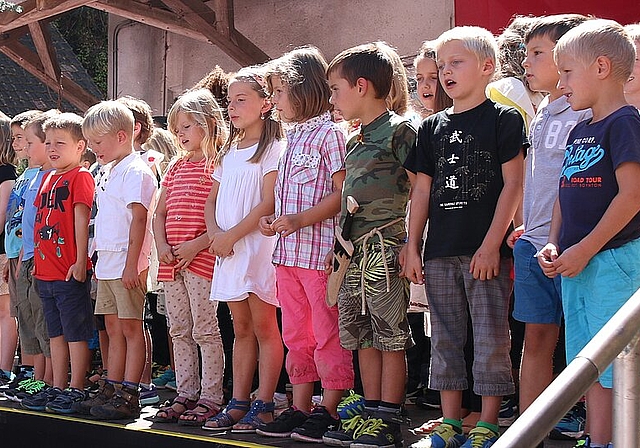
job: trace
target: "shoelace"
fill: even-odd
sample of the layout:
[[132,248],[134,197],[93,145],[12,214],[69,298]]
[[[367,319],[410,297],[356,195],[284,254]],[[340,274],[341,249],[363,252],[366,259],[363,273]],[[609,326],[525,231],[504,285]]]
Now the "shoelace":
[[35,393],[40,392],[45,385],[47,384],[42,381],[38,380],[33,380],[27,384],[23,387],[20,389],[28,393]]
[[346,432],[353,431],[354,439],[355,439],[356,433],[358,433],[362,426],[366,425],[367,420],[366,420],[360,415],[356,415],[356,416],[342,422],[342,430]]
[[337,409],[340,410],[353,404],[359,403],[362,402],[362,396],[361,396],[357,394],[352,390],[351,392],[350,390],[350,395],[344,398],[343,399],[338,406]]
[[380,431],[388,426],[382,419],[376,418],[371,418],[365,421],[367,423],[357,430],[357,434],[354,432],[354,439],[360,436],[367,435],[374,436],[374,437],[378,435]]
[[491,430],[483,428],[475,428],[470,432],[469,436],[469,440],[471,440],[471,446],[474,448],[482,448],[485,442],[495,435]]

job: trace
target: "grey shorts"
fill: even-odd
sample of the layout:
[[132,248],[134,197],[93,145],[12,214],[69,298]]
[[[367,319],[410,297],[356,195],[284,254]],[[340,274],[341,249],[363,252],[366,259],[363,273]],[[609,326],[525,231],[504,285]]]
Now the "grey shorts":
[[35,280],[31,274],[33,267],[33,259],[29,259],[21,263],[16,283],[16,310],[21,350],[24,354],[33,355],[43,354],[48,358],[50,355],[50,350],[48,333],[43,311],[42,302],[38,294]]

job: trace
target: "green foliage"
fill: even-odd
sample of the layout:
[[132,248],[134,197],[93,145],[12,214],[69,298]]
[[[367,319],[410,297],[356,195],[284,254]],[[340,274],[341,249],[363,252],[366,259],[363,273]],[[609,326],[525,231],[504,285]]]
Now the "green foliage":
[[0,0],[0,12],[13,12],[18,13],[18,14],[23,12],[23,8],[19,5],[14,4],[16,3]]
[[87,71],[103,94],[106,95],[107,89],[108,57],[108,13],[84,6],[69,11],[61,15],[52,22],[72,48],[81,63]]

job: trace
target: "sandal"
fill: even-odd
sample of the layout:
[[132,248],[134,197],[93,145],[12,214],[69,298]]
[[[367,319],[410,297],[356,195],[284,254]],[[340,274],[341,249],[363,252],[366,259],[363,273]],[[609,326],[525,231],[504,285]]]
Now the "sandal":
[[229,412],[233,410],[241,411],[246,414],[250,409],[251,401],[239,400],[232,398],[223,411],[212,417],[208,418],[202,427],[202,429],[212,431],[219,431],[231,429],[238,421],[240,419],[235,419]]
[[[182,414],[193,409],[198,405],[198,401],[196,400],[189,399],[183,396],[177,396],[172,402],[167,401],[163,405],[152,418],[154,422],[163,423],[173,423],[177,422]],[[184,409],[181,411],[177,411],[174,407],[174,405],[180,405]],[[160,415],[164,413],[164,417]]]
[[178,424],[184,426],[194,426],[201,427],[208,419],[217,415],[220,411],[221,407],[212,401],[201,397],[197,402],[197,404],[193,409],[185,411],[178,419]]
[[259,425],[266,423],[259,416],[259,414],[268,413],[273,414],[275,407],[274,402],[265,402],[262,400],[255,400],[253,403],[249,412],[232,427],[232,433],[254,433]]

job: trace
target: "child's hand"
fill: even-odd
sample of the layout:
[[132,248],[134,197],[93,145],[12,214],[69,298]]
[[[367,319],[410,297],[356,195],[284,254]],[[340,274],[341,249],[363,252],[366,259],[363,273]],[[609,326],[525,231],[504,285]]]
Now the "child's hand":
[[424,278],[422,261],[419,252],[415,249],[405,245],[401,251],[402,261],[399,260],[401,266],[401,270],[399,274],[400,277],[406,277],[411,282],[415,284],[424,284]]
[[469,272],[472,273],[474,279],[478,279],[482,281],[486,280],[490,280],[499,274],[500,262],[500,254],[499,249],[488,249],[481,245],[479,249],[476,251],[471,260]]
[[194,240],[190,240],[180,244],[173,247],[173,253],[177,262],[175,266],[176,270],[181,270],[187,268],[191,262],[200,251],[200,247],[198,245]]
[[3,267],[2,276],[5,283],[8,283],[9,279],[9,261],[7,261],[4,265]]
[[165,264],[169,265],[175,263],[175,256],[172,247],[167,243],[162,243],[160,244],[156,244],[157,251],[158,257],[159,262]]
[[558,273],[554,264],[555,261],[558,257],[558,251],[556,245],[551,243],[549,243],[539,251],[536,256],[537,256],[538,263],[542,270],[545,275],[550,278],[554,278]]
[[516,242],[524,232],[524,226],[519,226],[511,232],[511,233],[507,238],[506,242],[509,247],[513,249],[514,246]]
[[564,277],[575,277],[584,269],[590,260],[595,254],[585,250],[582,245],[579,243],[568,248],[553,262],[556,272]]
[[86,279],[86,266],[84,263],[78,264],[80,263],[74,263],[69,269],[66,276],[65,281],[69,281],[73,277],[77,282],[83,283]]
[[137,272],[137,268],[135,265],[133,268],[125,267],[122,274],[122,282],[124,287],[129,290],[141,286],[141,282],[140,277]]
[[219,232],[214,234],[212,242],[210,246],[209,251],[217,256],[222,258],[230,256],[234,254],[233,248],[235,241],[229,233],[230,232]]
[[329,251],[325,257],[324,262],[324,270],[326,275],[330,275],[333,271],[333,261],[334,255],[333,251]]
[[293,233],[302,227],[302,221],[299,214],[292,214],[288,215],[282,215],[271,224],[271,227],[274,232],[279,234],[284,237],[285,237]]
[[264,216],[260,218],[259,223],[259,228],[262,235],[267,236],[273,236],[276,234],[275,233],[272,228],[272,224],[276,216],[272,215],[268,215],[270,216]]

